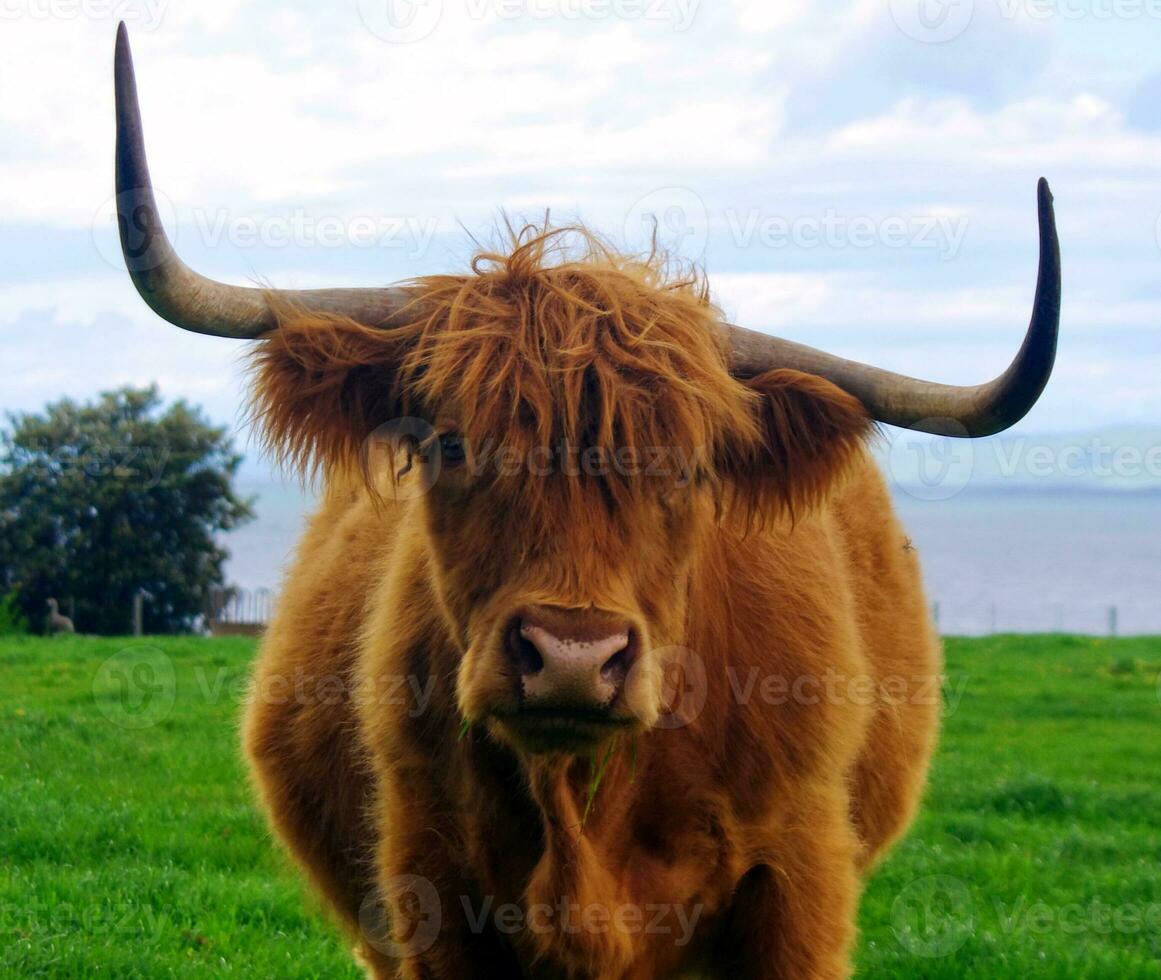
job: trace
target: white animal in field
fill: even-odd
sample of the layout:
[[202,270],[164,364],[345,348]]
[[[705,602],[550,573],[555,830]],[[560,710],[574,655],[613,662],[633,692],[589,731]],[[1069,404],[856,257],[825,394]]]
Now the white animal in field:
[[75,633],[74,625],[71,619],[59,612],[58,604],[56,598],[49,598],[47,602],[49,613],[47,624],[49,632],[55,634],[70,634]]

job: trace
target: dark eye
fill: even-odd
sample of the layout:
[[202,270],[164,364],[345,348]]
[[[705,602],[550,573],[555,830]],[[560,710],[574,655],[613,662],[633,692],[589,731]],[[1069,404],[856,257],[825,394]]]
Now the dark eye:
[[443,464],[450,467],[461,465],[466,460],[466,453],[462,438],[457,433],[449,433],[441,436],[439,441],[442,460]]

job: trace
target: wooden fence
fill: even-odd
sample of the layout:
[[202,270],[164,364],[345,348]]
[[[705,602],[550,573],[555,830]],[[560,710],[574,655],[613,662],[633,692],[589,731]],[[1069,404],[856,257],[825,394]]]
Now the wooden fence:
[[206,617],[207,625],[212,635],[218,636],[231,635],[261,635],[273,613],[275,596],[272,590],[263,588],[252,590],[230,588],[214,590]]
[[[963,603],[941,599],[931,603],[932,616],[940,633],[947,635],[989,635],[999,633],[1072,633],[1109,636],[1124,635],[1161,635],[1161,600],[1157,605],[1088,603],[1082,605],[1047,602],[1026,604],[980,603]],[[205,620],[213,635],[259,635],[273,615],[275,593],[265,588],[250,590],[232,588],[216,591]]]
[[1006,603],[990,602],[973,604],[941,599],[932,603],[932,615],[939,632],[945,635],[983,636],[1001,633],[1023,634],[1046,633],[1061,633],[1100,636],[1161,635],[1161,600],[1156,603],[1062,603],[1058,602]]

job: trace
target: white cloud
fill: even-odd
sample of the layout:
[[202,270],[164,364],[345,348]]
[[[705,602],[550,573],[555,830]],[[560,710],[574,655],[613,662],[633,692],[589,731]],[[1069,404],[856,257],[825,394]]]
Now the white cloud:
[[184,397],[204,406],[218,422],[238,422],[244,402],[244,344],[184,332],[160,320],[141,301],[127,278],[109,277],[55,280],[0,286],[0,360],[4,365],[3,407],[7,410],[33,411],[49,399],[65,395],[80,398],[123,385],[146,386],[156,380],[167,398]]
[[[156,31],[130,24],[154,176],[182,220],[177,246],[231,281],[293,286],[390,281],[413,270],[408,256],[376,249],[299,247],[256,250],[200,240],[192,214],[263,218],[301,205],[312,217],[425,216],[438,220],[441,236],[414,268],[461,267],[467,245],[454,220],[484,235],[499,205],[533,216],[549,205],[561,220],[575,215],[616,238],[637,202],[662,188],[687,188],[705,209],[711,286],[738,321],[920,372],[937,360],[962,381],[1005,360],[1027,319],[1036,267],[1032,179],[1045,172],[1056,189],[1066,263],[1065,321],[1058,381],[1077,398],[1045,403],[1065,415],[1086,399],[1158,410],[1141,365],[1154,365],[1161,248],[1153,161],[1161,158],[1161,136],[1129,125],[1117,94],[1159,68],[1127,34],[1139,25],[1101,25],[1105,33],[1123,29],[1128,60],[1063,61],[1052,45],[1058,25],[975,21],[963,40],[938,49],[909,40],[892,24],[885,0],[818,6],[745,0],[697,9],[688,29],[628,18],[501,17],[497,5],[448,1],[431,36],[413,44],[388,44],[362,25],[354,2],[306,13],[263,2],[170,0]],[[90,228],[112,191],[112,19],[4,20],[0,47],[0,350],[19,376],[5,384],[4,403],[22,404],[153,376],[230,414],[241,390],[234,347],[166,329],[140,302],[117,265],[115,239],[104,224],[89,247]],[[828,211],[874,218],[929,216],[967,225],[962,245],[952,256],[913,248],[766,248],[732,240],[726,214],[816,218]],[[942,64],[965,61],[968,52],[987,86],[924,84]],[[1078,353],[1124,382],[1117,397],[1078,368]],[[1010,47],[985,43],[1005,26],[1036,56],[1012,64]],[[30,260],[22,231],[36,229],[31,248],[62,248]],[[1110,330],[1130,340],[1126,350],[1099,347]],[[1028,74],[1019,86],[996,86],[1015,72]],[[869,89],[892,97],[863,102]]]
[[808,0],[781,0],[781,2],[769,2],[769,0],[732,0],[732,6],[739,28],[745,31],[763,32],[777,30],[799,21],[811,10]]
[[720,273],[712,276],[710,281],[714,299],[732,321],[744,325],[755,326],[772,332],[777,326],[809,323],[833,302],[832,278],[820,275],[784,274],[774,273]]

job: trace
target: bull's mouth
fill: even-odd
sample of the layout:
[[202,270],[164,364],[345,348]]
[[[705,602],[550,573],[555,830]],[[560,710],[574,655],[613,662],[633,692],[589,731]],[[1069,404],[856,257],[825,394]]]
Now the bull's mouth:
[[635,719],[604,709],[525,707],[514,711],[493,713],[493,717],[511,739],[532,752],[581,751],[594,747],[612,736],[633,726]]

